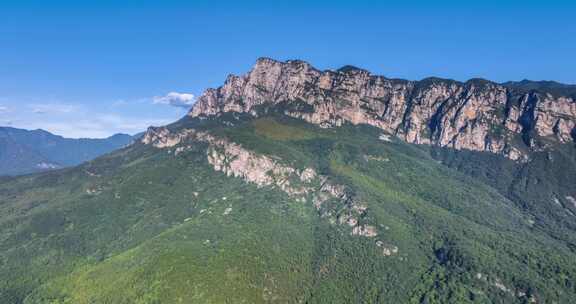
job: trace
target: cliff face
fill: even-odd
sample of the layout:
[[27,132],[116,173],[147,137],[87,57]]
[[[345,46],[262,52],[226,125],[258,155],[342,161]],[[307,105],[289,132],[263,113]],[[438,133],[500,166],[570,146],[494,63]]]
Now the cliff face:
[[352,67],[345,67],[335,71],[319,71],[304,61],[293,61],[281,62],[262,57],[248,74],[241,76],[229,76],[223,86],[217,89],[208,89],[199,99],[189,114],[193,117],[217,115],[224,112],[245,112],[257,115],[259,108],[280,106],[285,114],[325,127],[339,126],[345,123],[373,125],[410,143],[430,144],[454,148],[498,153],[515,160],[525,160],[529,150],[543,149],[551,142],[572,142],[576,136],[576,102],[572,97],[553,95],[545,91],[523,90],[479,79],[471,80],[464,83],[448,80],[433,78],[417,81],[398,80],[372,75],[367,71]]
[[[195,142],[203,142],[208,144],[207,155],[207,160],[214,170],[225,173],[226,175],[241,178],[247,182],[255,184],[260,187],[265,186],[275,187],[300,202],[311,200],[315,208],[321,213],[322,217],[329,219],[330,223],[351,226],[351,234],[366,237],[374,237],[378,235],[376,226],[360,223],[359,218],[366,216],[367,207],[355,197],[347,193],[346,186],[331,182],[327,176],[320,175],[312,168],[300,169],[288,166],[279,162],[280,158],[274,158],[256,153],[246,149],[241,145],[222,138],[218,138],[206,132],[189,129],[184,129],[173,133],[164,127],[155,128],[151,126],[140,141],[143,143],[161,149],[172,149],[168,152],[177,155],[190,149]],[[381,242],[375,245],[382,248],[384,255],[389,256],[398,252],[398,247],[387,247]],[[339,203],[333,208],[324,206],[331,200],[335,200]]]

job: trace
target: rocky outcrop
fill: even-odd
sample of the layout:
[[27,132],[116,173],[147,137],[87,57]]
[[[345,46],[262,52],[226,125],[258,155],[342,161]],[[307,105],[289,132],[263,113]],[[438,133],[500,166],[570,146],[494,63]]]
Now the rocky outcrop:
[[[282,163],[279,159],[256,153],[245,148],[238,144],[223,138],[216,137],[207,132],[190,129],[183,129],[173,132],[165,127],[155,128],[151,127],[141,139],[142,143],[161,149],[168,149],[176,155],[185,151],[190,148],[193,141],[207,143],[207,161],[215,171],[222,172],[229,176],[237,177],[261,187],[268,186],[275,187],[300,202],[306,202],[311,201],[320,214],[334,224],[348,225],[352,228],[350,234],[367,237],[374,237],[378,235],[376,227],[364,223],[358,220],[366,215],[367,207],[357,201],[355,197],[349,194],[345,186],[332,183],[326,176],[318,175],[314,169],[310,168],[298,169]],[[331,201],[336,201],[337,205],[327,205]]]
[[528,150],[544,148],[546,141],[565,142],[573,141],[576,136],[576,102],[572,97],[554,96],[545,92],[531,91],[527,92],[477,78],[464,83],[443,79],[431,78],[420,81],[397,80],[373,75],[364,70],[352,67],[345,67],[336,71],[321,71],[302,61],[281,62],[266,58],[258,59],[251,72],[242,76],[229,76],[222,87],[208,90],[201,96],[189,114],[193,117],[218,115],[224,112],[245,112],[255,115],[263,107],[277,107],[290,116],[300,118],[323,127],[339,126],[345,123],[373,125],[410,143],[438,145],[453,148],[493,152],[518,160],[526,159]]
[[216,171],[222,172],[229,176],[238,177],[255,184],[259,186],[274,186],[291,196],[304,200],[306,195],[314,190],[312,186],[312,182],[316,177],[316,172],[310,168],[299,170],[282,164],[268,156],[260,155],[245,149],[240,145],[221,139],[216,139],[211,136],[207,155],[208,161]]
[[192,141],[208,143],[207,154],[207,162],[217,171],[222,172],[229,176],[241,178],[260,187],[265,186],[273,186],[277,187],[291,196],[302,198],[313,190],[312,184],[317,176],[315,170],[308,168],[299,170],[280,163],[273,158],[255,153],[244,148],[240,145],[223,138],[218,138],[205,131],[199,131],[192,129],[182,129],[172,133],[167,127],[149,128],[140,142],[159,148],[173,148],[174,154],[182,153],[189,147]]

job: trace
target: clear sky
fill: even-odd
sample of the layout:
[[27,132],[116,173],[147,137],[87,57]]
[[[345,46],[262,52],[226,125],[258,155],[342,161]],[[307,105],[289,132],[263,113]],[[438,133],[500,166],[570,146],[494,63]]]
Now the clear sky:
[[434,76],[463,80],[480,77],[498,81],[529,79],[576,83],[576,2],[564,1],[350,1],[285,1],[278,5],[273,1],[58,1],[1,0],[0,5],[0,124],[32,129],[39,128],[70,137],[103,137],[118,132],[134,133],[143,130],[149,125],[159,125],[174,121],[186,113],[186,107],[206,88],[219,86],[229,73],[240,74],[246,72],[258,57],[264,56],[279,59],[303,59],[322,69],[337,68],[348,63],[388,77],[415,79]]

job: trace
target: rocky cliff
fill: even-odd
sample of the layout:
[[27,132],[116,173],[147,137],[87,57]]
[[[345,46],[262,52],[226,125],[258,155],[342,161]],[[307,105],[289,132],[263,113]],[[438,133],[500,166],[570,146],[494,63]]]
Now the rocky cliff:
[[[327,176],[318,175],[313,168],[298,169],[281,163],[281,159],[259,154],[246,149],[241,145],[222,138],[218,138],[207,132],[190,129],[185,129],[173,132],[164,127],[155,128],[151,126],[141,139],[142,143],[161,149],[169,149],[168,153],[178,154],[188,150],[196,143],[201,142],[208,144],[207,153],[207,160],[214,170],[225,173],[226,175],[241,178],[247,182],[255,184],[259,187],[267,186],[277,188],[299,202],[306,202],[310,199],[323,218],[328,218],[331,223],[351,226],[351,235],[374,237],[378,235],[376,227],[359,221],[360,217],[366,217],[367,207],[353,196],[348,194],[345,185],[332,183]],[[381,242],[375,244],[379,247],[383,247],[384,255],[388,256],[398,251],[398,247],[387,247]],[[332,200],[338,201],[335,207],[326,203]]]
[[568,95],[564,96],[538,89],[524,90],[516,86],[504,85],[480,79],[475,79],[464,82],[433,78],[416,81],[393,79],[372,75],[367,71],[349,66],[337,70],[319,71],[306,62],[296,60],[281,62],[262,57],[248,74],[241,76],[230,75],[220,88],[207,90],[199,99],[189,114],[193,117],[218,115],[224,112],[243,112],[259,115],[260,111],[267,108],[281,109],[285,114],[325,127],[333,127],[347,123],[373,125],[410,143],[439,145],[456,149],[465,149],[498,153],[515,160],[527,160],[529,151],[545,149],[549,144],[571,142],[576,138],[576,100]]

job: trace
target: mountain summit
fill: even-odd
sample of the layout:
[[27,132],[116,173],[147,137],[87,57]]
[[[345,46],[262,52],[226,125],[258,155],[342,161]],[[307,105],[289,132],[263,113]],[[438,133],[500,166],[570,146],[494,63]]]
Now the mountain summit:
[[297,60],[282,62],[267,58],[259,58],[250,72],[242,76],[229,76],[222,87],[207,90],[199,99],[189,115],[193,117],[217,115],[226,112],[245,112],[257,116],[260,109],[281,104],[283,113],[325,127],[339,126],[345,123],[366,124],[377,127],[410,143],[435,145],[445,147],[497,153],[514,160],[526,161],[529,151],[546,149],[550,144],[572,142],[576,137],[576,103],[569,85],[564,91],[545,82],[528,82],[502,84],[476,79],[465,82],[433,78],[416,81],[393,79],[372,75],[368,71],[350,66],[333,71],[321,71],[305,62]]

